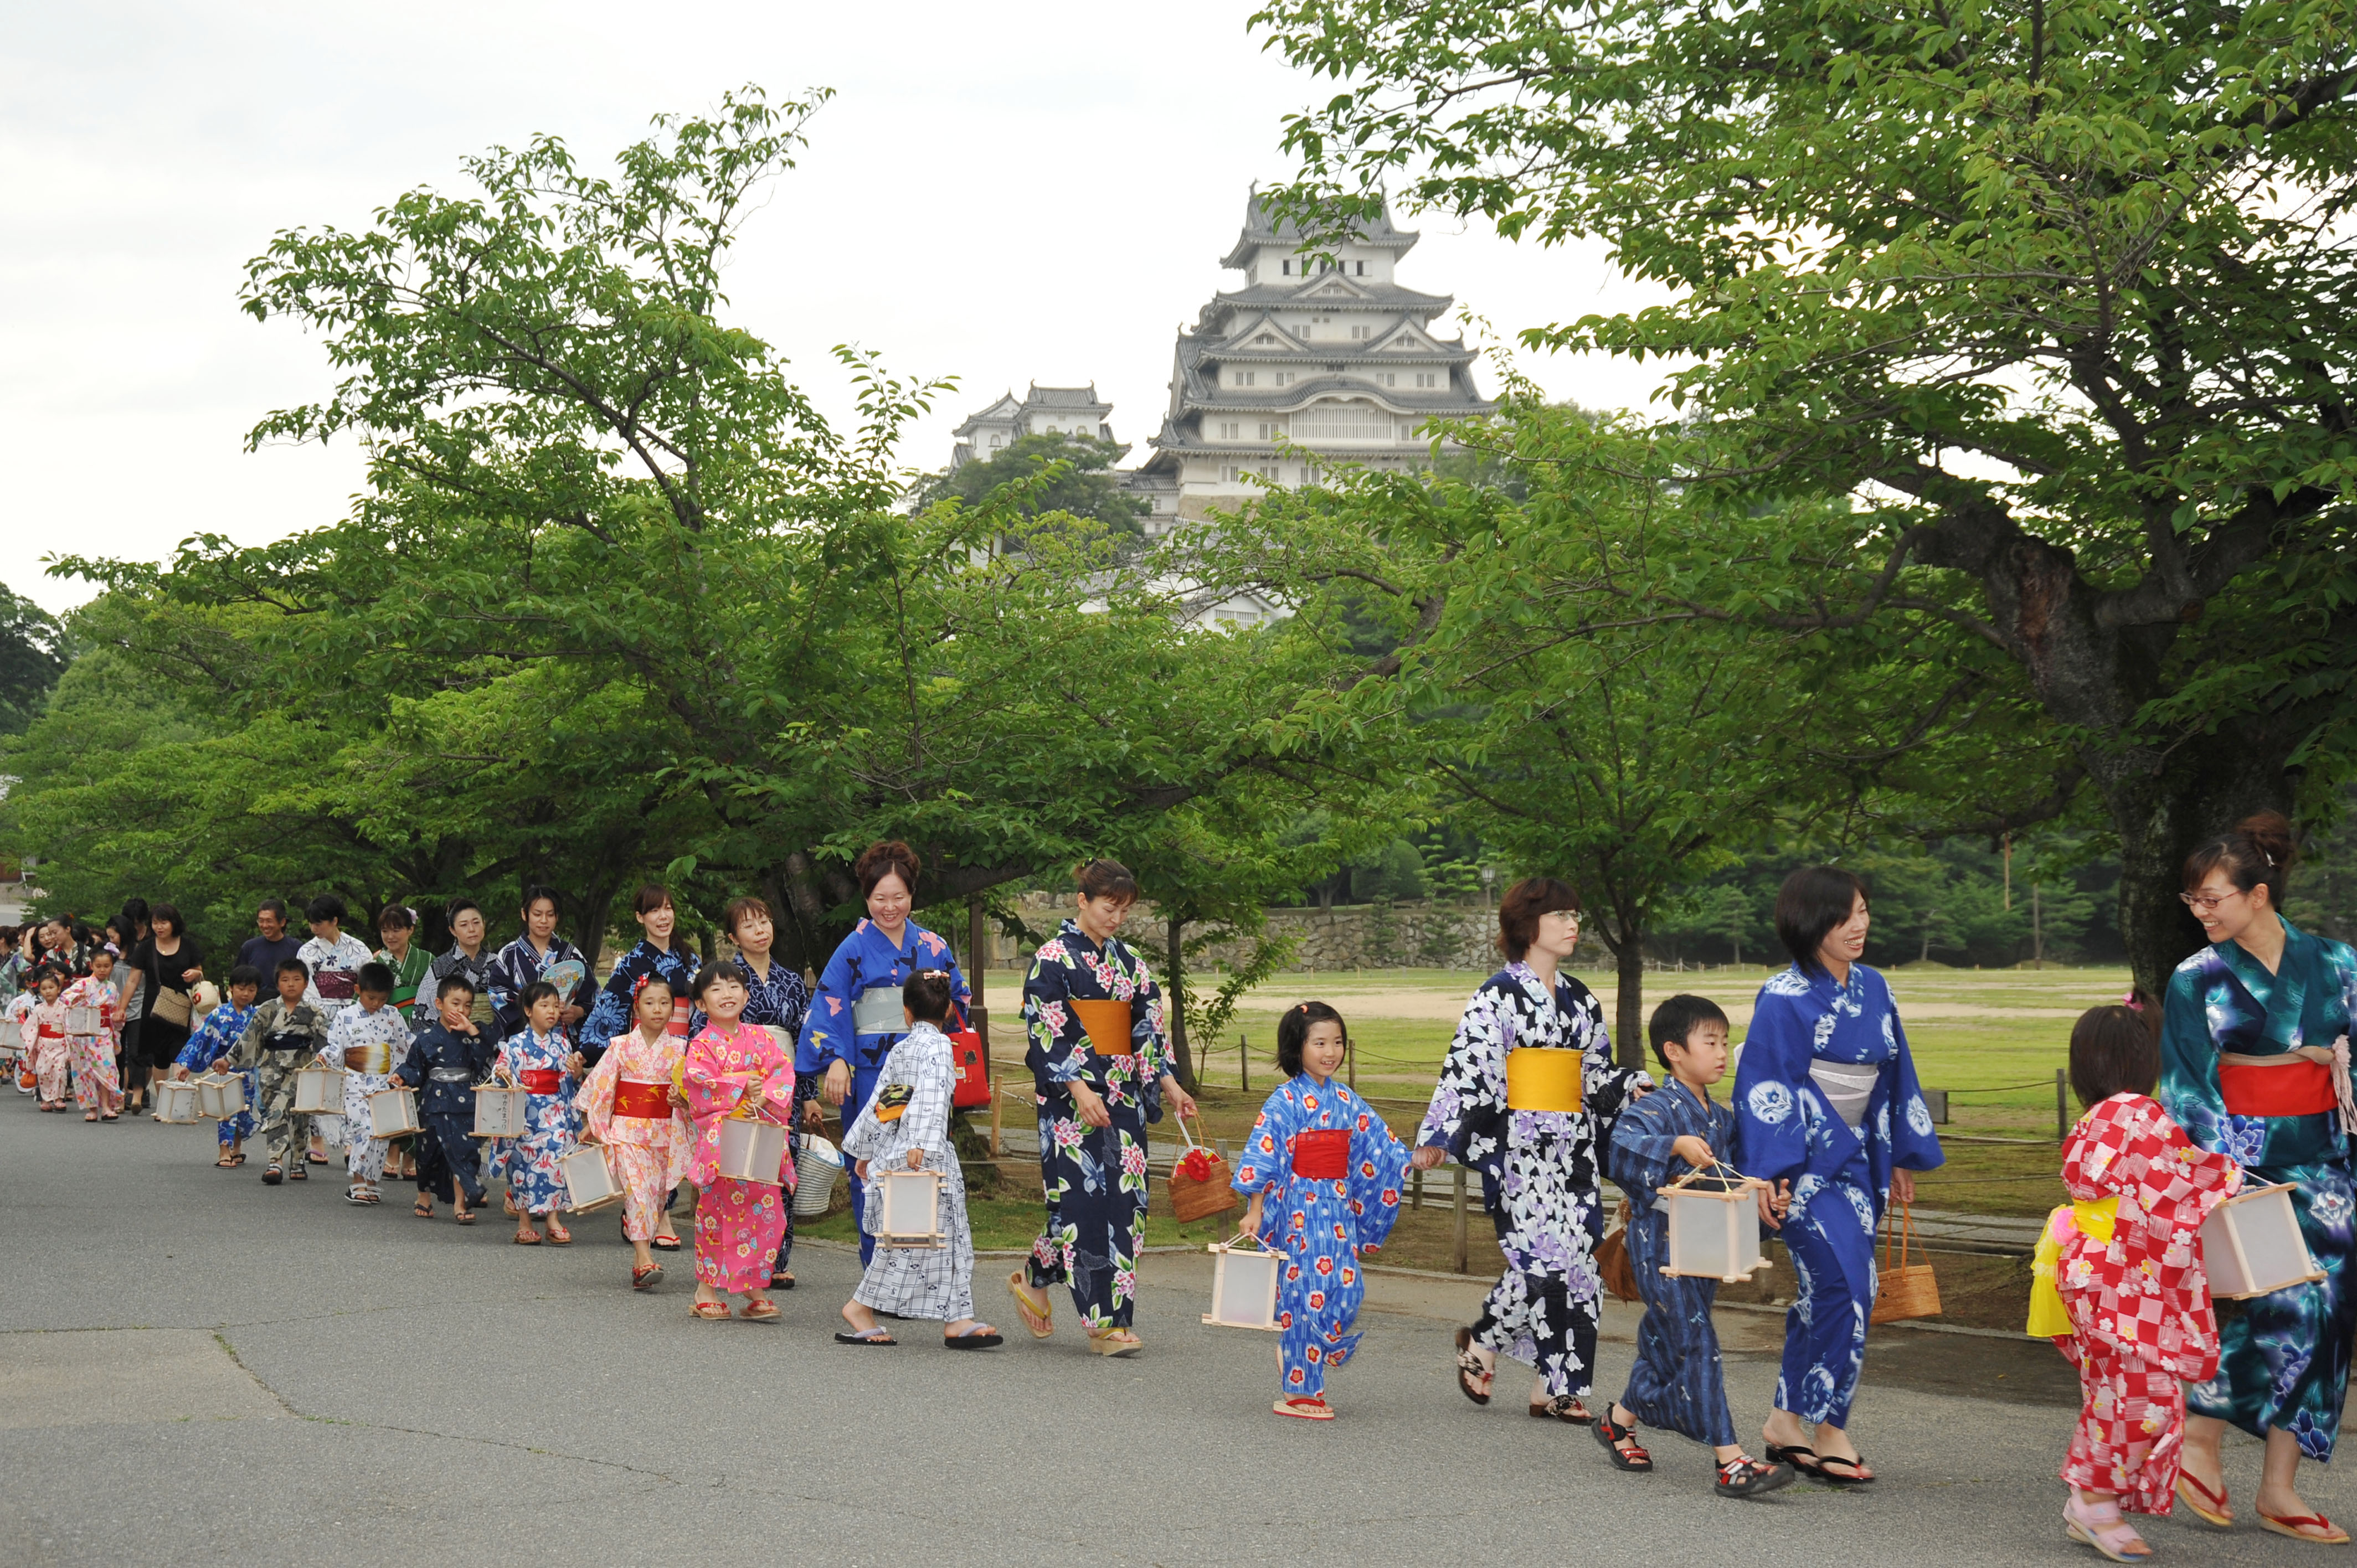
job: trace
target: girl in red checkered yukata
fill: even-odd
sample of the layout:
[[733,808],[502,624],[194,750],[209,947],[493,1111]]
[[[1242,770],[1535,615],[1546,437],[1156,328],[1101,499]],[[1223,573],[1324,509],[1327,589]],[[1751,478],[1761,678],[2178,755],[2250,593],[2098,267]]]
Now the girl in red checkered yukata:
[[2032,1331],[2050,1334],[2081,1375],[2083,1405],[2061,1476],[2072,1489],[2064,1512],[2067,1534],[2114,1561],[2138,1561],[2152,1552],[2122,1512],[2169,1514],[2177,1489],[2185,1420],[2181,1383],[2205,1381],[2216,1372],[2220,1350],[2217,1324],[2201,1257],[2198,1232],[2206,1217],[2241,1185],[2242,1171],[2229,1156],[2196,1146],[2150,1094],[2158,1076],[2157,1006],[2133,994],[2127,1004],[2092,1008],[2074,1025],[2070,1044],[2070,1081],[2087,1109],[2064,1144],[2061,1176],[2074,1202],[2053,1212],[2039,1251],[2039,1282],[2033,1292]]

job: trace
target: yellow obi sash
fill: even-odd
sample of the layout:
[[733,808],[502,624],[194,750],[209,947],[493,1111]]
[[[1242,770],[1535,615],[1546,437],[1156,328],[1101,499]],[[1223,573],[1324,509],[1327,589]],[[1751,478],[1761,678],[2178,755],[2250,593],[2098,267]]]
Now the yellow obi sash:
[[1509,1051],[1506,1058],[1507,1099],[1509,1110],[1575,1113],[1582,1111],[1582,1051],[1544,1047],[1518,1047]]
[[362,1066],[352,1070],[373,1075],[389,1074],[393,1069],[391,1047],[388,1042],[373,1041],[356,1047],[363,1052]]
[[2115,1231],[2118,1197],[2115,1195],[2095,1200],[2077,1200],[2052,1209],[2034,1251],[2033,1277],[2026,1334],[2038,1337],[2070,1337],[2076,1329],[2060,1295],[2057,1275],[2061,1250],[2073,1231],[2099,1242],[2109,1242]]

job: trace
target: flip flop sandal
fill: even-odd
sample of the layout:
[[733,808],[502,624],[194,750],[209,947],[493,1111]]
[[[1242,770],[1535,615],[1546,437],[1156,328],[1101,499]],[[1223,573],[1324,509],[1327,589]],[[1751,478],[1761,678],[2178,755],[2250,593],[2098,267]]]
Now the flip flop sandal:
[[2234,1521],[2229,1509],[2229,1498],[2222,1490],[2212,1492],[2204,1483],[2180,1468],[2174,1495],[2205,1523],[2219,1528],[2231,1528]]
[[773,1300],[763,1297],[750,1300],[737,1311],[737,1316],[749,1321],[767,1322],[778,1319],[781,1315],[780,1310]]
[[555,1223],[553,1218],[546,1222],[548,1244],[554,1246],[565,1246],[571,1244],[573,1237],[571,1232]]
[[1577,1396],[1563,1395],[1543,1403],[1530,1404],[1526,1412],[1533,1418],[1559,1420],[1578,1426],[1587,1426],[1596,1419]]
[[216,1161],[216,1168],[226,1169],[235,1168],[241,1162],[227,1155],[225,1155]]
[[504,1212],[510,1217],[521,1217],[522,1212],[517,1206],[511,1189],[503,1198]]
[[454,1213],[455,1223],[463,1226],[471,1226],[477,1223],[478,1215],[472,1211],[458,1211]]
[[1274,1413],[1293,1418],[1322,1422],[1335,1420],[1335,1412],[1321,1397],[1293,1396],[1279,1400],[1272,1407]]
[[790,1291],[796,1288],[796,1280],[791,1273],[772,1273],[770,1283],[772,1289]]
[[706,1321],[722,1321],[729,1319],[733,1315],[726,1302],[694,1302],[690,1308],[692,1317]]
[[119,1113],[106,1112],[100,1116],[101,1122],[116,1122],[120,1120]]
[[1044,1310],[1033,1305],[1027,1294],[1022,1270],[1018,1269],[1007,1277],[1008,1287],[1027,1329],[1035,1339],[1047,1339],[1052,1335],[1052,1303]]
[[676,1252],[682,1250],[682,1241],[677,1238],[658,1235],[651,1240],[650,1245],[654,1251]]
[[1593,1418],[1592,1431],[1614,1466],[1624,1472],[1649,1473],[1655,1467],[1647,1450],[1633,1442],[1633,1427],[1614,1423],[1609,1419],[1609,1412]]
[[418,1218],[431,1219],[435,1218],[435,1211],[430,1198],[421,1196],[413,1207],[413,1214]]
[[880,1347],[896,1345],[898,1341],[879,1327],[862,1333],[849,1333],[837,1330],[834,1336],[834,1342],[841,1345],[863,1347]]
[[1472,1379],[1487,1383],[1494,1378],[1494,1366],[1485,1367],[1471,1349],[1472,1332],[1469,1327],[1460,1326],[1456,1330],[1455,1337],[1458,1385],[1468,1399],[1479,1405],[1488,1405],[1491,1398],[1491,1392],[1474,1388]]
[[232,1154],[230,1164],[232,1168],[241,1167],[247,1163],[247,1156],[242,1151]]
[[511,1237],[514,1245],[529,1246],[542,1244],[543,1238],[538,1231],[529,1231],[520,1229]]
[[633,1266],[631,1273],[631,1282],[633,1289],[645,1290],[660,1281],[664,1273],[661,1264],[651,1263],[643,1267]]
[[1720,1497],[1745,1498],[1759,1495],[1789,1485],[1795,1476],[1792,1467],[1787,1464],[1764,1465],[1744,1455],[1718,1467],[1715,1488]]
[[978,1350],[996,1348],[1004,1344],[1004,1337],[996,1330],[985,1326],[979,1326],[961,1335],[944,1335],[944,1348],[952,1350]]
[[305,1164],[325,1165],[328,1162],[325,1154],[314,1151],[307,1151]]
[[1769,1443],[1764,1448],[1768,1464],[1788,1464],[1799,1474],[1819,1479],[1824,1479],[1815,1451],[1804,1445],[1781,1446]]
[[[1836,1486],[1846,1487],[1871,1484],[1877,1477],[1858,1473],[1865,1467],[1863,1459],[1835,1455],[1818,1455],[1817,1478]],[[1837,1474],[1831,1468],[1835,1466],[1844,1466],[1850,1474]]]
[[[2320,1544],[2345,1544],[2351,1541],[2350,1535],[2319,1514],[2291,1516],[2276,1516],[2258,1510],[2262,1529],[2294,1540]],[[2316,1527],[2314,1534],[2306,1527]]]

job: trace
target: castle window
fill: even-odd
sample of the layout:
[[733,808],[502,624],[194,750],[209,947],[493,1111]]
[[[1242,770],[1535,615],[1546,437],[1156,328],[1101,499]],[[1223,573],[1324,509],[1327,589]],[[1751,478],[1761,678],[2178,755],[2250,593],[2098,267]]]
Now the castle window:
[[1255,338],[1254,341],[1255,346],[1273,346],[1275,340],[1272,335],[1267,333],[1262,333]]
[[1376,379],[1381,384],[1386,387],[1392,387],[1396,385],[1396,374],[1390,372],[1381,372]]
[[1438,376],[1437,372],[1418,372],[1415,377],[1415,386],[1422,388],[1432,388],[1438,386]]
[[1366,263],[1362,260],[1356,263],[1356,275],[1362,276],[1366,275]]
[[1281,260],[1281,275],[1290,276],[1292,270],[1290,259]]
[[1249,371],[1232,371],[1230,374],[1230,384],[1235,386],[1250,386],[1255,384],[1255,372]]
[[1222,422],[1219,426],[1220,438],[1229,440],[1240,439],[1240,422]]
[[1353,339],[1366,339],[1372,336],[1372,325],[1358,325],[1351,328],[1351,335]]
[[1265,441],[1271,439],[1275,433],[1275,425],[1271,422],[1263,421],[1258,424],[1258,438]]
[[1274,384],[1279,387],[1290,386],[1296,379],[1295,372],[1285,371],[1274,371]]

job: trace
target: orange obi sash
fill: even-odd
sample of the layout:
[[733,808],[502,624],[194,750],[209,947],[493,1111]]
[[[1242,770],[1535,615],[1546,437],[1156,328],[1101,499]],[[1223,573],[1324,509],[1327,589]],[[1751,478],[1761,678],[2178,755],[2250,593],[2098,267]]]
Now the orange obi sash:
[[617,1081],[612,1113],[618,1118],[666,1119],[672,1115],[668,1083],[622,1079]]
[[2331,1071],[2323,1064],[2287,1054],[2282,1065],[2241,1065],[2222,1061],[2219,1070],[2222,1099],[2229,1114],[2255,1117],[2289,1117],[2333,1112],[2338,1104]]
[[1327,1129],[1303,1132],[1295,1135],[1292,1141],[1293,1173],[1297,1176],[1313,1180],[1343,1179],[1347,1174],[1351,1133],[1345,1129]]
[[1582,1109],[1582,1079],[1583,1054],[1580,1050],[1551,1047],[1517,1047],[1506,1053],[1507,1101],[1510,1111],[1576,1113]]
[[563,1073],[554,1069],[525,1069],[517,1075],[520,1083],[531,1094],[542,1096],[556,1095],[562,1091]]
[[1092,1052],[1103,1056],[1125,1056],[1135,1054],[1135,1048],[1132,1042],[1133,1009],[1132,1002],[1103,999],[1068,999],[1066,1004],[1082,1024],[1089,1038]]

